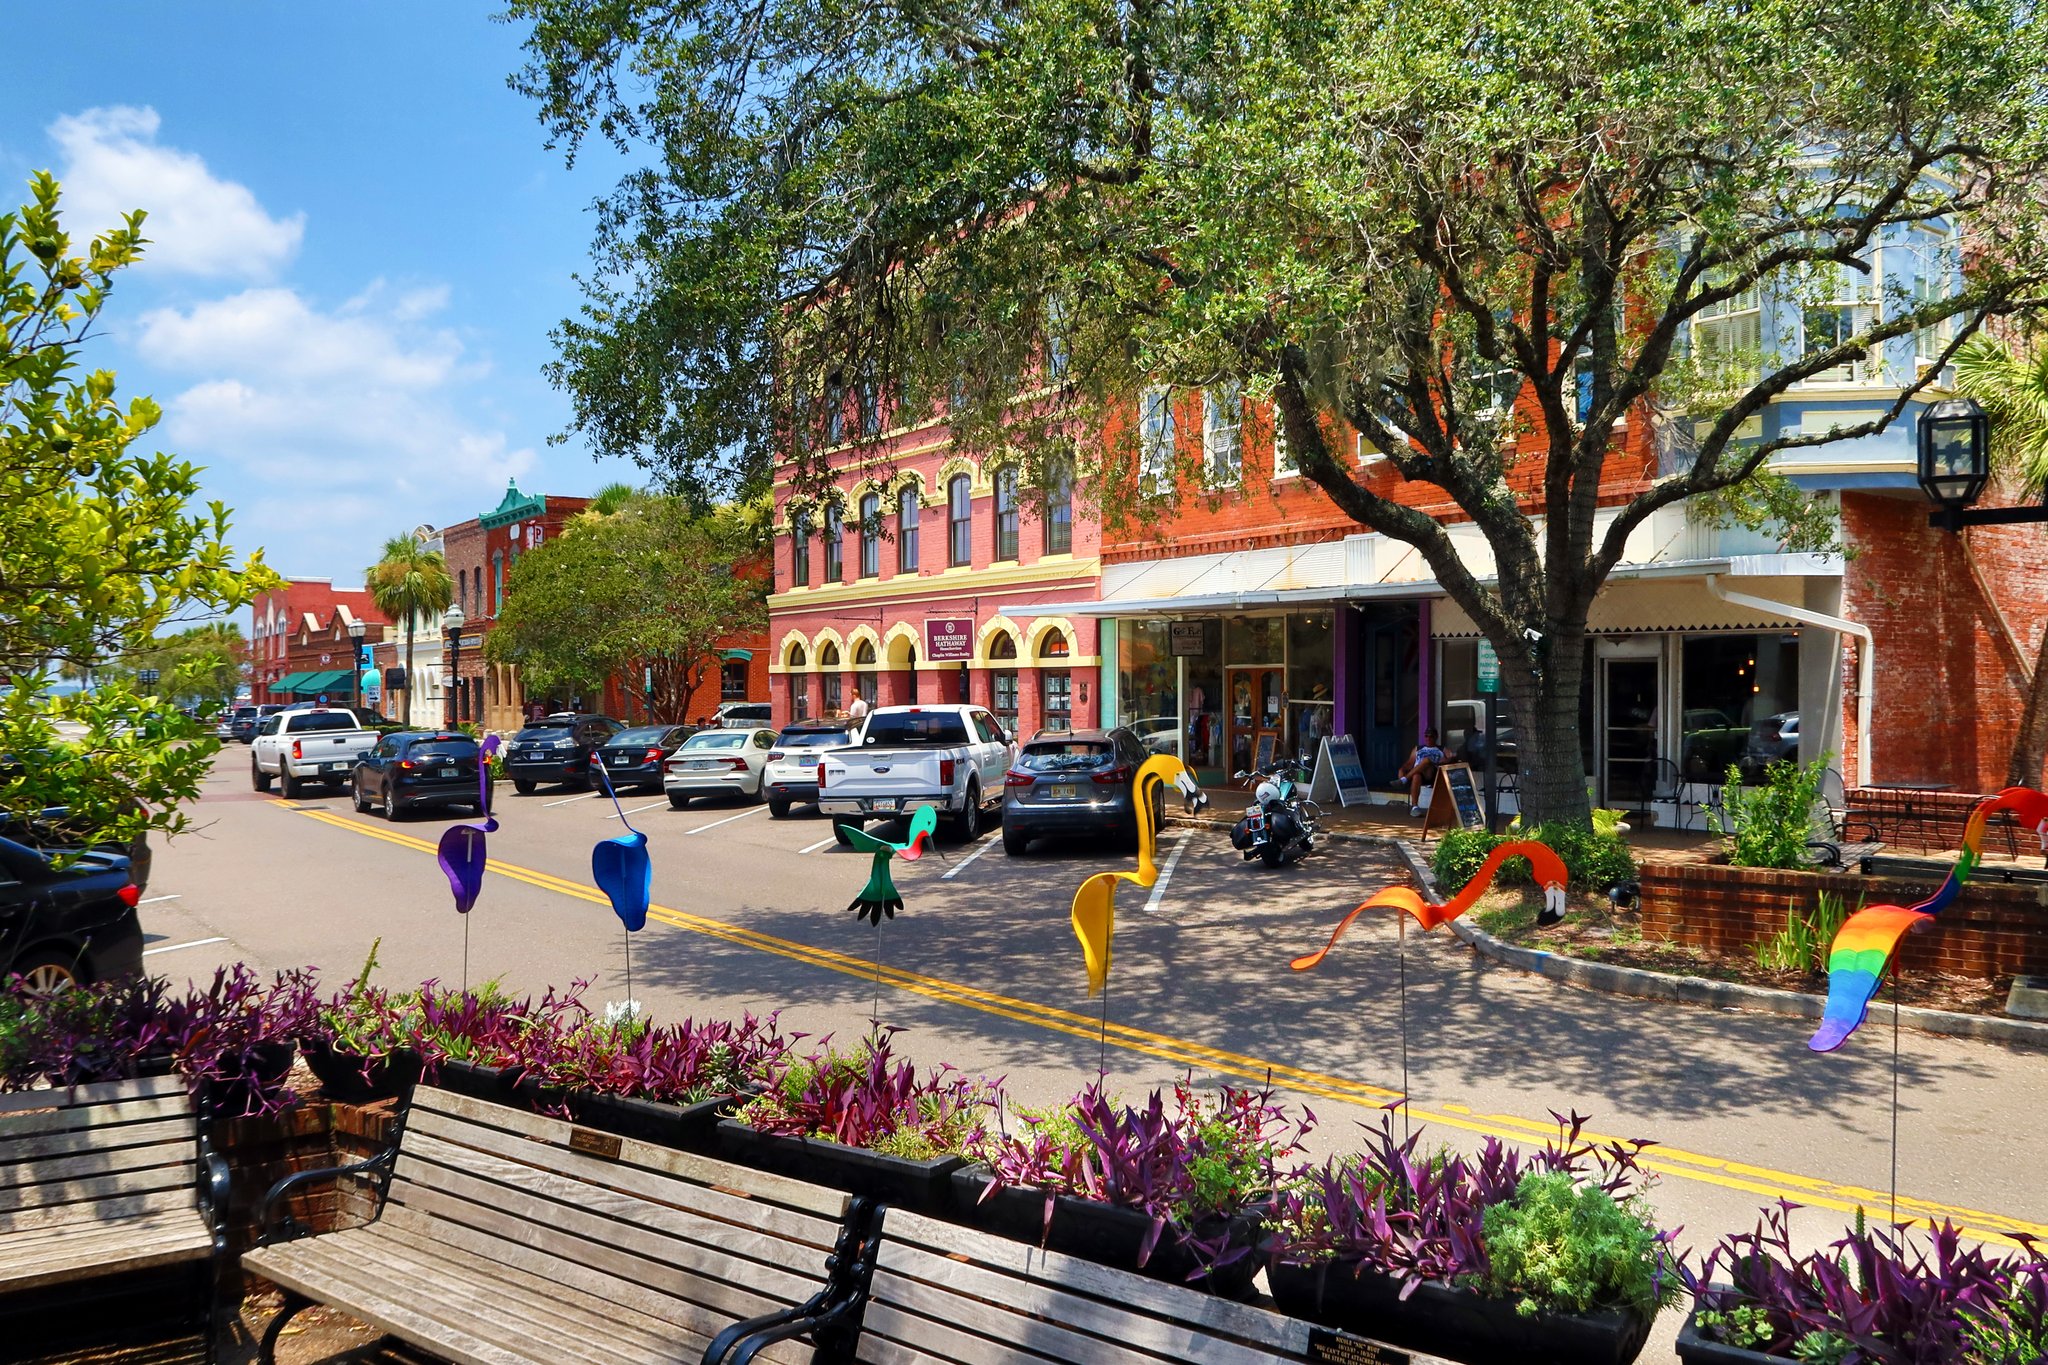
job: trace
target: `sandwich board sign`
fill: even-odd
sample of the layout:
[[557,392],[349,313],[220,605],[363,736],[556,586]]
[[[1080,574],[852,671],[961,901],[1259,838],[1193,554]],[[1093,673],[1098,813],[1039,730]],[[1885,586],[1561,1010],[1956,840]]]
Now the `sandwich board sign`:
[[1355,805],[1370,805],[1372,800],[1366,775],[1354,738],[1349,735],[1325,737],[1320,744],[1310,786],[1310,797],[1320,803],[1335,799],[1344,807]]

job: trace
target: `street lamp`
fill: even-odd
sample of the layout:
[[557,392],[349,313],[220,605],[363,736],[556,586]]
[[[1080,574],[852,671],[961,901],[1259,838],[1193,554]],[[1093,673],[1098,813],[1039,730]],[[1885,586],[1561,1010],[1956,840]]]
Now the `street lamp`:
[[1975,400],[1951,397],[1929,405],[1920,415],[1917,436],[1917,479],[1924,493],[1937,509],[1930,515],[1929,524],[1956,534],[1969,525],[2048,522],[2048,503],[2032,507],[1972,509],[1988,483],[1990,470],[1989,422],[1985,411]]
[[459,684],[459,665],[462,629],[467,623],[466,615],[458,604],[449,606],[442,619],[441,626],[447,645],[446,695],[447,728],[453,729],[457,723],[456,706],[456,688]]
[[357,708],[361,701],[361,647],[367,632],[367,622],[353,618],[347,625],[347,631],[352,643],[352,651],[349,672],[351,680],[351,710]]

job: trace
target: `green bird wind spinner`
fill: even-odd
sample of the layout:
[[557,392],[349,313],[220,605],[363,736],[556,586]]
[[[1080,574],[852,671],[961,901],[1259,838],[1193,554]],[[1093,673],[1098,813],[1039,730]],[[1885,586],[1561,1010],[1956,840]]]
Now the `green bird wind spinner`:
[[885,916],[891,918],[903,907],[903,901],[894,884],[890,869],[891,860],[899,856],[910,862],[920,858],[936,830],[938,812],[930,806],[917,810],[909,822],[907,840],[901,844],[878,838],[854,827],[846,827],[845,833],[852,847],[874,854],[872,870],[865,886],[848,906],[856,915],[857,921],[871,920],[878,926]]

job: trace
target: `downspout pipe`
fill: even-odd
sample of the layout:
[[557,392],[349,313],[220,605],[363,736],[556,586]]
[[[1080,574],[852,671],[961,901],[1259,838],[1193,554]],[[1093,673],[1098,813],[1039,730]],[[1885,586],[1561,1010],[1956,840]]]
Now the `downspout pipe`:
[[1874,639],[1868,627],[1844,617],[1832,616],[1775,600],[1761,598],[1727,590],[1720,585],[1718,574],[1706,574],[1703,580],[1711,595],[1727,603],[1781,616],[1855,638],[1860,642],[1859,656],[1857,757],[1858,785],[1868,786],[1874,779],[1871,767],[1871,723],[1874,695]]

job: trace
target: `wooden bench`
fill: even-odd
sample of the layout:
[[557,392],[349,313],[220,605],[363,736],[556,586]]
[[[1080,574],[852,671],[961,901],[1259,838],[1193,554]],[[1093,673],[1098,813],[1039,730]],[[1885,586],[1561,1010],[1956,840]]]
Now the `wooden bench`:
[[1037,1365],[1063,1361],[1089,1365],[1159,1365],[1201,1362],[1205,1365],[1303,1365],[1307,1362],[1380,1360],[1445,1365],[1437,1358],[1330,1331],[1257,1307],[891,1208],[885,1211],[856,1352],[861,1365]]
[[[429,1354],[469,1365],[565,1360],[614,1365],[619,1362],[764,1359],[794,1364],[811,1358],[799,1337],[827,1340],[858,1297],[844,1291],[872,1217],[866,1202],[826,1189],[421,1086],[402,1116],[394,1148],[363,1163],[286,1177],[270,1190],[260,1211],[264,1242],[241,1259],[243,1267],[283,1288],[287,1305],[267,1330],[259,1359],[271,1361],[279,1333],[293,1314],[313,1302],[333,1306]],[[389,1182],[379,1215],[366,1226],[294,1240],[278,1239],[284,1196],[307,1182],[344,1175],[372,1176]]]
[[[169,1290],[207,1332],[211,1358],[217,1284],[226,1248],[227,1166],[207,1146],[206,1131],[180,1077],[171,1076],[0,1096],[0,1302],[35,1312],[37,1334],[71,1333],[69,1317],[90,1318],[95,1300],[133,1294],[142,1285]],[[61,1289],[61,1312],[51,1313],[49,1292]]]

